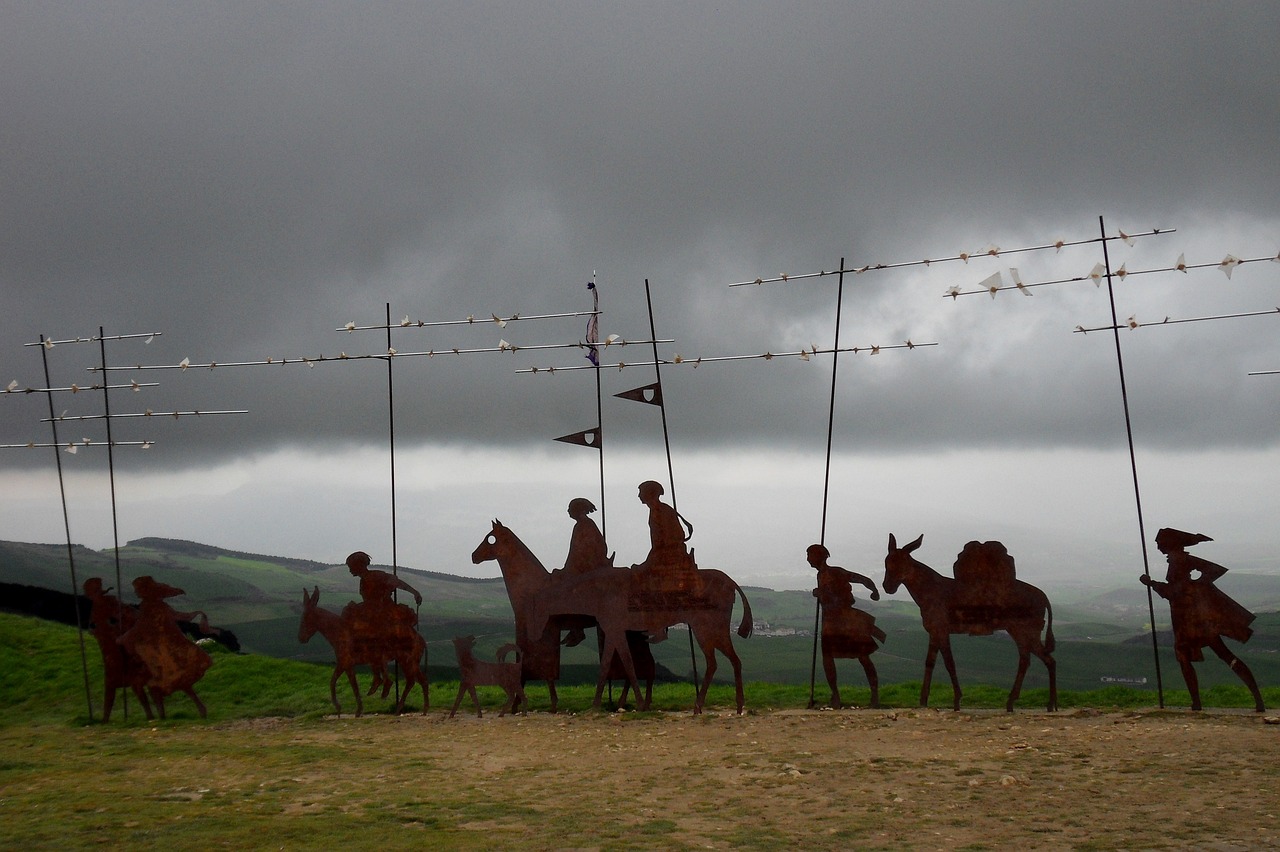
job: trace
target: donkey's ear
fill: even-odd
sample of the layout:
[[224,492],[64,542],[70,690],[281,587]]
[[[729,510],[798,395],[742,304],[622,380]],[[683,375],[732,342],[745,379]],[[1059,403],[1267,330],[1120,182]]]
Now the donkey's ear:
[[894,551],[898,549],[895,536],[893,533],[889,533],[888,546],[889,551]]
[[917,549],[921,545],[923,538],[923,533],[903,548],[907,552],[911,552]]

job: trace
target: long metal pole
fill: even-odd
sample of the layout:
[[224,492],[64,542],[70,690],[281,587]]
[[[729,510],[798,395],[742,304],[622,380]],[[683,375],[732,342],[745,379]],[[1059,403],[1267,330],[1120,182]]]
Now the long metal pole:
[[[1102,243],[1118,369],[1131,469],[1142,555],[1144,577],[1150,578],[1149,562],[1132,427],[1114,294],[1104,220],[1099,215],[1099,224],[1102,235]],[[1162,679],[1154,614],[1153,593],[1147,585],[1147,594],[1158,695],[1159,708],[1164,708]]]
[[[836,393],[842,306],[843,283],[845,260],[842,256],[838,283],[832,375],[829,410],[820,536],[820,542],[824,547],[828,507]],[[809,708],[815,707],[816,671],[820,624],[821,603],[818,599],[815,604],[814,636],[811,665]]]
[[[123,593],[119,547],[117,503],[114,473],[113,444],[109,403],[109,385],[104,381],[103,386],[104,412],[104,421],[106,425],[106,432],[112,517],[113,547],[118,607],[117,623],[123,625]],[[104,380],[107,373],[107,364],[105,352],[105,341],[104,328],[100,326],[99,333],[100,354]],[[128,690],[122,690],[124,718],[128,720]]]
[[[668,471],[672,509],[678,511],[668,427],[665,408],[665,398],[662,393],[660,361],[658,357],[656,332],[649,283],[645,278],[645,290],[651,333],[656,382],[658,390],[665,448]],[[699,679],[692,628],[690,626],[689,633],[690,655],[695,687],[698,685]]]
[[[79,601],[80,590],[76,572],[74,553],[69,524],[69,518],[64,477],[61,461],[57,425],[53,400],[53,393],[46,393],[48,401],[52,434],[52,441],[58,475],[72,590],[72,597],[78,631],[80,653],[89,720],[93,721],[94,715],[84,639],[84,626],[82,622]],[[46,388],[51,387],[50,374],[47,356],[47,346],[40,345]],[[41,334],[41,344],[45,342],[44,334]]]
[[[393,366],[391,331],[391,309],[389,301],[386,305],[387,381],[390,472],[391,508],[391,531],[393,576],[398,576],[398,562],[396,472],[395,456],[394,399]],[[400,674],[398,661],[393,661],[393,668],[395,675],[395,694],[397,707],[400,701]],[[397,590],[393,588],[393,602],[398,602]]]

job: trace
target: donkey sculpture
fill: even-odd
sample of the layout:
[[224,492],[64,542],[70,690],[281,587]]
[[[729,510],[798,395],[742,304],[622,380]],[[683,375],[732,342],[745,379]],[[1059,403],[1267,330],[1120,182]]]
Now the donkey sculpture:
[[341,715],[341,707],[336,694],[336,683],[341,675],[346,674],[356,701],[356,716],[362,715],[362,701],[354,670],[357,665],[369,665],[376,670],[384,670],[386,659],[393,659],[405,673],[406,683],[395,709],[396,714],[401,713],[409,693],[415,684],[420,684],[423,694],[423,714],[429,709],[429,684],[424,670],[426,663],[426,643],[416,631],[391,643],[368,643],[360,641],[340,614],[318,607],[319,593],[317,586],[310,594],[304,588],[303,609],[298,638],[301,643],[307,643],[317,631],[333,646],[336,663],[330,682],[331,700],[337,714]]
[[1033,653],[1045,663],[1049,680],[1048,711],[1057,710],[1056,664],[1052,654],[1054,647],[1051,604],[1041,589],[1010,577],[984,604],[975,602],[975,595],[956,579],[943,576],[911,555],[922,543],[923,535],[900,548],[891,533],[885,563],[884,591],[891,595],[904,585],[920,610],[923,625],[929,637],[920,701],[922,707],[927,706],[931,680],[937,654],[941,654],[952,683],[955,711],[960,709],[961,694],[950,642],[950,634],[989,634],[995,630],[1006,630],[1017,645],[1019,659],[1017,674],[1006,704],[1006,710],[1012,713]]

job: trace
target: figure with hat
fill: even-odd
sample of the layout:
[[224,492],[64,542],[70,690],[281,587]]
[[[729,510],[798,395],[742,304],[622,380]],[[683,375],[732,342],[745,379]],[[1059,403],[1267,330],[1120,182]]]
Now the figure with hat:
[[1192,663],[1204,660],[1203,648],[1209,647],[1234,671],[1253,695],[1257,712],[1263,712],[1265,708],[1259,688],[1249,667],[1225,645],[1224,636],[1243,643],[1251,637],[1254,615],[1215,586],[1215,581],[1226,573],[1227,568],[1185,552],[1188,547],[1213,540],[1204,534],[1186,532],[1171,528],[1161,528],[1155,538],[1158,549],[1167,556],[1168,569],[1165,582],[1154,581],[1144,574],[1139,580],[1169,602],[1174,638],[1175,654],[1190,693],[1193,711],[1201,709],[1198,679]]
[[871,707],[879,707],[877,672],[870,656],[886,638],[884,631],[876,626],[874,616],[854,607],[853,583],[858,583],[871,590],[871,600],[879,600],[880,594],[873,580],[859,573],[828,564],[830,553],[823,544],[812,544],[807,549],[807,561],[817,572],[817,586],[812,593],[818,600],[822,612],[821,643],[824,673],[831,691],[830,703],[834,709],[842,706],[837,681],[836,658],[857,658],[863,666],[871,691]]
[[[575,497],[569,503],[567,509],[568,516],[575,521],[564,566],[552,573],[568,577],[577,577],[604,567],[612,567],[612,558],[608,555],[606,542],[599,528],[588,515],[597,510],[592,501],[583,497]],[[563,643],[566,647],[573,647],[585,640],[585,629],[580,626],[572,626]]]
[[136,624],[137,616],[133,607],[125,605],[117,596],[110,594],[111,588],[105,587],[101,578],[94,577],[86,580],[82,587],[91,605],[88,624],[99,646],[103,659],[104,689],[103,722],[109,722],[117,690],[124,688],[131,689],[142,706],[147,719],[153,719],[151,704],[144,689],[150,677],[148,667],[135,655],[127,653],[118,638]]
[[134,654],[144,662],[150,673],[147,686],[161,719],[165,718],[164,698],[175,692],[183,691],[193,700],[201,717],[207,716],[206,708],[194,691],[194,685],[212,664],[210,655],[184,635],[177,622],[182,621],[198,621],[201,631],[208,634],[219,632],[209,626],[207,616],[202,611],[178,612],[167,603],[166,599],[186,594],[183,590],[155,580],[150,576],[139,576],[133,582],[133,587],[140,600],[136,623],[117,639],[127,654]]

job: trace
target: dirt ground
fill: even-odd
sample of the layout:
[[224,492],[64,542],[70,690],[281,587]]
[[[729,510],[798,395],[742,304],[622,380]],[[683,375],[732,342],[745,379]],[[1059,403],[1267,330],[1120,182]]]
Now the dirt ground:
[[[258,726],[265,741],[284,736],[293,746],[346,748],[358,741],[363,748],[347,755],[353,767],[364,750],[384,755],[376,786],[436,792],[405,800],[401,821],[412,827],[415,813],[445,816],[468,846],[467,836],[499,848],[1015,848],[1170,848],[1254,849],[1280,846],[1280,717],[1233,711],[1069,711],[1052,714],[848,709],[727,714],[597,714],[445,719],[438,715],[329,720],[303,726],[281,721],[279,731],[261,730],[271,722],[237,723],[237,728]],[[325,806],[313,783],[295,805],[300,811]],[[404,765],[395,756],[420,757]]]

